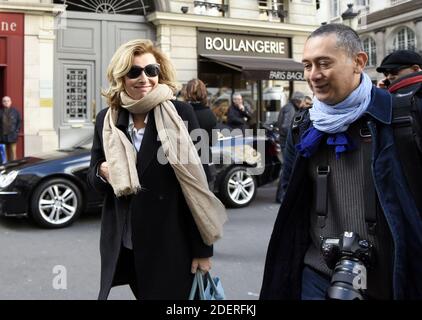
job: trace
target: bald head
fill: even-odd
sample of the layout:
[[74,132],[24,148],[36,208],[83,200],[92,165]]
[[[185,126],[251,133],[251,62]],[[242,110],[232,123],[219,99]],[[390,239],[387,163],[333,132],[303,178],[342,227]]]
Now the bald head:
[[12,101],[10,97],[8,96],[4,96],[2,99],[2,105],[7,108],[10,108],[12,104]]

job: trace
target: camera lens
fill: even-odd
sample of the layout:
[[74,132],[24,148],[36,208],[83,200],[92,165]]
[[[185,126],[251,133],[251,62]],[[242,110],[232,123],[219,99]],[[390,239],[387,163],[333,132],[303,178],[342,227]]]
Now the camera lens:
[[352,260],[346,259],[341,259],[337,264],[334,270],[333,275],[331,279],[331,287],[327,291],[327,296],[329,299],[342,300],[363,300],[365,299],[363,291],[366,289],[366,269],[364,265],[359,261]]

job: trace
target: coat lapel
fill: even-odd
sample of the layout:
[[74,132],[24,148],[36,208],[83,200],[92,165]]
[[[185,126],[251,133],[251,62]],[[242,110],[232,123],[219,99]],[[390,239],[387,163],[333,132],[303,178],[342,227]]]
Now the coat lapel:
[[154,157],[157,157],[158,150],[161,145],[160,141],[157,140],[158,135],[155,123],[154,112],[149,112],[148,116],[148,120],[145,131],[141,146],[137,156],[137,166],[139,169],[139,177],[141,178]]
[[116,125],[116,127],[122,131],[131,142],[131,138],[129,135],[127,131],[128,130],[129,118],[129,113],[126,109],[122,108],[119,111],[117,120]]

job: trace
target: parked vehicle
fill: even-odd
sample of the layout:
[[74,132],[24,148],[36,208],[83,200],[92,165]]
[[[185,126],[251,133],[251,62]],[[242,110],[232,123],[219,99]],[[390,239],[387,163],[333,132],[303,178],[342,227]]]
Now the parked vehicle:
[[[101,207],[103,200],[101,195],[88,187],[86,177],[90,161],[90,150],[92,143],[92,136],[71,148],[41,155],[26,157],[0,166],[0,215],[9,217],[16,216],[29,216],[40,226],[50,228],[66,227],[74,222],[84,210]],[[257,188],[278,178],[281,165],[277,157],[276,148],[268,138],[249,137],[244,139],[240,137],[223,137],[212,149],[212,156],[215,164],[216,178],[210,187],[222,200],[228,207],[243,207],[249,205],[254,199]],[[262,162],[263,168],[261,175],[254,176],[248,169],[256,167],[256,164],[236,161],[225,163],[219,160],[228,156],[237,157],[233,150],[240,146],[250,146],[249,150],[259,143],[265,143],[265,154]]]

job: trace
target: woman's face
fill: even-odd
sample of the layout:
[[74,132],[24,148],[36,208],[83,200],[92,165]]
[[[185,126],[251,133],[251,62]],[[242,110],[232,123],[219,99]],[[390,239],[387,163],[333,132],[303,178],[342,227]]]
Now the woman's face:
[[[134,57],[132,67],[135,67],[135,69],[130,71],[129,75],[132,73],[137,74],[136,69],[140,70],[139,67],[143,69],[147,66],[147,73],[144,69],[137,77],[133,78],[133,74],[130,78],[127,74],[124,78],[124,86],[127,93],[133,100],[138,100],[146,96],[158,83],[158,73],[149,71],[151,70],[154,71],[154,67],[149,65],[158,64],[153,54],[149,53],[145,53]],[[156,76],[151,76],[151,74],[154,75]]]

